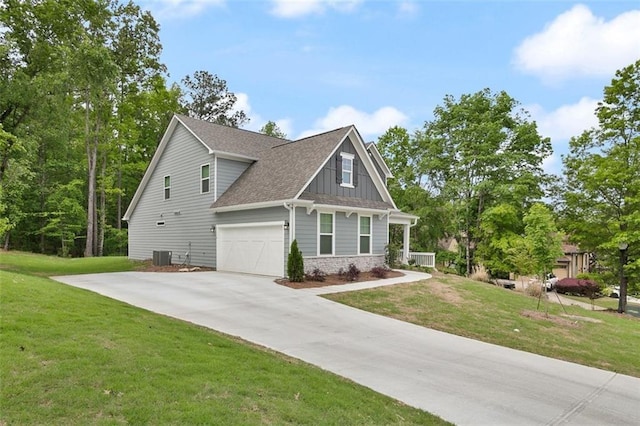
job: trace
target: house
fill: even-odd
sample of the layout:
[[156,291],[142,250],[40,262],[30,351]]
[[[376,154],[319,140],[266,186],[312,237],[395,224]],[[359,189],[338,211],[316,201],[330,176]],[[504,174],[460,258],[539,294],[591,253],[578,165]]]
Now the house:
[[590,258],[590,254],[573,244],[562,243],[563,256],[557,259],[553,269],[553,273],[558,279],[567,278],[575,278],[579,274],[589,272]]
[[289,141],[245,130],[218,125],[180,115],[174,115],[124,216],[129,228],[129,257],[133,259],[150,259],[156,251],[170,251],[172,263],[214,267],[220,270],[284,277],[290,244],[295,238],[303,255],[306,272],[318,268],[327,273],[334,273],[352,263],[364,271],[383,264],[388,237],[389,224],[402,224],[404,228],[404,259],[408,259],[409,229],[419,218],[398,210],[385,185],[391,173],[373,143],[366,145],[353,125],[294,141]]

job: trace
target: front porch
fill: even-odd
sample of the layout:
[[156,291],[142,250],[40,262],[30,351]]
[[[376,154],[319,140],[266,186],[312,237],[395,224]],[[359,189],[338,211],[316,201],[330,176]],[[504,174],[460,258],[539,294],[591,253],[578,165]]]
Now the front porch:
[[410,228],[416,225],[419,218],[418,216],[399,211],[389,213],[389,225],[402,225],[403,229],[403,243],[400,255],[400,260],[402,264],[408,264],[410,258]]

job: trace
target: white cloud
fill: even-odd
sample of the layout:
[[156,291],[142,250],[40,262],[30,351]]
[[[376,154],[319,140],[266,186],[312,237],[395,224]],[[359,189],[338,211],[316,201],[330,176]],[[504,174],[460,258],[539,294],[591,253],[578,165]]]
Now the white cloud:
[[583,5],[577,5],[568,11],[560,15],[540,32],[525,39],[514,51],[514,65],[524,72],[536,75],[547,81],[557,81],[578,76],[612,76],[616,70],[628,65],[640,58],[640,9],[627,11],[608,21],[603,18],[594,16],[590,9]]
[[550,137],[553,148],[553,154],[544,160],[542,166],[545,172],[560,175],[562,171],[561,156],[568,153],[568,142],[571,137],[579,136],[586,130],[597,127],[598,123],[595,110],[599,101],[587,97],[583,97],[575,104],[564,105],[552,111],[546,111],[539,105],[530,105],[525,107],[531,114],[532,119],[536,121],[539,133],[544,137]]
[[412,0],[400,0],[398,6],[398,17],[412,17],[417,15],[419,11],[419,6],[416,1]]
[[352,12],[364,0],[272,0],[273,6],[270,12],[275,16],[283,18],[296,18],[313,14],[322,14],[328,9],[332,9],[344,13]]
[[538,105],[532,105],[524,108],[530,112],[532,117],[537,123],[540,134],[544,136],[549,137],[554,141],[567,140],[574,136],[579,136],[584,131],[597,126],[598,122],[595,112],[599,101],[588,97],[584,97],[574,104],[564,105],[552,111],[548,112]]
[[392,107],[383,107],[370,114],[356,109],[348,105],[343,105],[335,108],[331,108],[325,116],[317,120],[314,124],[314,128],[303,132],[298,138],[301,138],[331,130],[349,125],[354,124],[363,137],[377,136],[383,133],[391,127],[397,125],[403,125],[407,120],[407,116],[396,108]]
[[[244,129],[258,132],[269,120],[265,119],[258,113],[253,110],[249,101],[249,96],[245,93],[239,92],[241,93],[235,93],[236,97],[236,102],[231,111],[243,111],[251,121],[243,126]],[[281,131],[282,130],[290,140],[293,136],[293,121],[289,118],[272,119]]]
[[159,19],[183,18],[195,16],[199,14],[210,7],[218,7],[226,5],[226,0],[142,0],[141,3],[149,9],[151,9]]

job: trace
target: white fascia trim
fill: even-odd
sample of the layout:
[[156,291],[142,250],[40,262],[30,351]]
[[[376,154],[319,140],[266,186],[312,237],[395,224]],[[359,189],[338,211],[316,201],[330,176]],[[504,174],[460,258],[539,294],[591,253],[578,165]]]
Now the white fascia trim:
[[384,209],[359,208],[357,207],[341,206],[320,204],[314,204],[314,209],[318,211],[325,212],[343,212],[349,216],[354,213],[368,215],[379,215],[383,216],[388,214],[388,210]]
[[371,152],[382,169],[384,173],[387,178],[392,178],[394,177],[388,166],[381,155],[375,143],[373,142],[372,142],[367,149]]
[[220,207],[211,207],[210,210],[214,213],[219,213],[246,210],[258,209],[272,207],[280,207],[284,208],[284,203],[294,203],[296,200],[278,200],[276,201],[272,201],[253,203]]
[[272,221],[270,222],[254,222],[234,224],[221,224],[215,225],[217,231],[219,229],[241,228],[245,228],[265,226],[280,226],[284,227],[286,221]]
[[221,158],[240,161],[247,162],[253,162],[258,161],[258,159],[254,157],[247,156],[223,151],[215,150],[209,150],[209,154],[214,154],[219,157]]

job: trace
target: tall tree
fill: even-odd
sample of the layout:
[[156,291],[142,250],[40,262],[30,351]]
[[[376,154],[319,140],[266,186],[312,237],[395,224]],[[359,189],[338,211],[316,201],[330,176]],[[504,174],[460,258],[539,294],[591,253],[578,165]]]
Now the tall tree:
[[618,312],[626,311],[626,301],[628,277],[635,283],[640,277],[640,60],[616,72],[610,85],[604,88],[604,98],[595,112],[600,126],[570,140],[570,153],[564,158],[565,174],[567,190],[564,195],[563,212],[567,229],[572,237],[582,248],[595,252],[598,258],[608,266],[621,271],[620,296]]
[[266,135],[275,137],[283,139],[287,139],[287,136],[279,127],[276,123],[272,121],[268,121],[260,130],[260,133],[262,133]]
[[462,95],[458,101],[451,96],[444,97],[444,106],[438,106],[434,112],[434,119],[425,123],[424,129],[417,135],[420,157],[420,171],[425,175],[436,194],[451,201],[457,237],[465,249],[466,273],[471,274],[474,263],[474,254],[479,244],[484,243],[479,237],[484,211],[498,203],[510,202],[521,211],[543,195],[542,185],[545,179],[541,163],[551,152],[550,140],[539,135],[535,122],[530,121],[527,112],[518,109],[518,102],[504,92],[493,93],[488,89],[469,95]]
[[197,71],[191,76],[187,76],[181,81],[186,91],[184,92],[183,103],[188,113],[191,117],[215,123],[234,127],[238,127],[250,121],[243,111],[235,111],[234,109],[237,99],[234,93],[229,92],[226,81],[207,71]]
[[557,228],[553,215],[549,209],[540,203],[533,204],[524,218],[525,228],[525,238],[528,242],[527,246],[530,247],[531,255],[535,271],[541,280],[544,280],[547,274],[551,272],[556,260],[563,254],[562,247],[562,237]]

